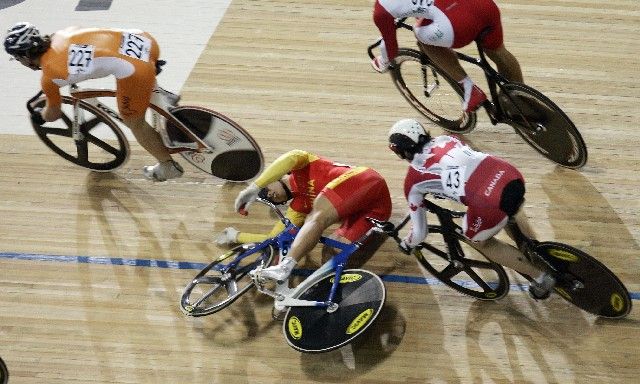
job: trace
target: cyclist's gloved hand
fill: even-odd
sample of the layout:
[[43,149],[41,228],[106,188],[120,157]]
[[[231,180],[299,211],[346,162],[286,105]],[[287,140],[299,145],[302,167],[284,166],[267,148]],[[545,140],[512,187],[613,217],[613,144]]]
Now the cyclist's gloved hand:
[[412,253],[413,249],[411,246],[409,246],[405,240],[402,240],[398,245],[400,251],[407,255],[409,255]]
[[379,73],[384,73],[388,71],[390,67],[390,62],[385,59],[385,58],[381,56],[378,56],[371,60],[371,64],[374,70],[378,72]]
[[235,211],[245,215],[249,206],[255,201],[258,196],[260,189],[255,183],[251,183],[251,184],[239,193],[235,201]]
[[34,108],[33,112],[32,112],[30,117],[32,122],[37,125],[40,126],[44,124],[46,122],[42,116],[42,108],[37,107],[39,108]]
[[239,231],[232,227],[226,227],[215,239],[215,243],[220,246],[225,246],[237,243],[237,238]]

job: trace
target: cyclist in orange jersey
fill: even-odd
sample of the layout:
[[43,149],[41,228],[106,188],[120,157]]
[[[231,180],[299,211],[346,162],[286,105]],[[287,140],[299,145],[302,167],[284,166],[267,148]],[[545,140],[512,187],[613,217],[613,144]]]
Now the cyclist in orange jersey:
[[[285,280],[299,259],[313,249],[318,242],[324,230],[336,223],[342,223],[333,236],[343,241],[356,241],[373,226],[365,217],[369,217],[387,221],[391,214],[391,198],[385,179],[372,169],[367,167],[355,167],[335,162],[302,150],[292,150],[280,156],[251,184],[240,193],[235,201],[235,210],[242,213],[259,196],[279,205],[291,200],[286,215],[294,224],[301,228],[288,253],[278,265],[264,269],[259,272],[261,277],[276,280]],[[269,235],[242,233],[233,228],[226,228],[217,240],[218,245],[261,241],[282,231],[285,225],[278,221]]]
[[116,78],[116,96],[119,111],[125,125],[129,127],[139,143],[153,156],[159,161],[156,165],[145,167],[144,173],[147,178],[160,181],[181,176],[183,172],[182,168],[178,163],[173,161],[159,134],[146,122],[145,115],[154,89],[169,95],[177,102],[178,96],[169,93],[156,85],[156,65],[159,55],[159,47],[154,38],[147,33],[139,30],[105,29],[69,27],[49,35],[41,35],[38,29],[30,23],[20,22],[9,28],[4,43],[5,50],[22,64],[34,70],[42,70],[41,86],[46,98],[45,109],[35,111],[31,118],[34,123],[41,125],[48,121],[54,121],[62,117],[60,87],[75,84],[84,80],[106,77],[112,75]]

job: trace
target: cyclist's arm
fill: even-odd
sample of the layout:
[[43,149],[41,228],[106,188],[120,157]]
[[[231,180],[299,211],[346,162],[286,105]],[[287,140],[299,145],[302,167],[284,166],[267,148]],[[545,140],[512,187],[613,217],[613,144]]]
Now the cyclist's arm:
[[44,111],[43,109],[42,117],[47,121],[54,121],[61,117],[61,107],[62,99],[60,91],[60,88],[47,77],[43,76],[41,80],[41,87],[46,97],[46,103]]
[[423,204],[424,196],[424,192],[419,190],[418,188],[412,188],[408,194],[407,199],[409,206],[409,213],[411,220],[411,232],[405,237],[405,241],[410,247],[414,247],[420,244],[428,234],[426,211]]
[[[238,233],[236,240],[239,243],[243,244],[245,243],[260,242],[277,235],[284,229],[284,224],[279,220],[272,229],[270,233],[266,234],[259,234],[242,232]],[[285,216],[296,226],[301,227],[304,223],[306,216],[306,214],[296,211],[289,207],[286,212]]]
[[319,157],[303,150],[292,150],[277,158],[274,162],[265,169],[255,182],[258,187],[262,188],[275,181],[279,180],[280,178],[293,170],[302,168]]
[[383,38],[383,46],[381,46],[381,52],[383,56],[386,55],[386,59],[390,62],[395,58],[398,52],[398,45],[396,33],[395,20],[393,16],[377,1],[374,7],[373,19]]

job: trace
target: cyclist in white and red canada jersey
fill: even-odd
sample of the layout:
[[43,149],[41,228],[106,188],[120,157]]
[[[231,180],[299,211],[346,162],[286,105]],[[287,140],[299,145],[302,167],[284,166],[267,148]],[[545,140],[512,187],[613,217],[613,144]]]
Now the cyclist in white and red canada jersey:
[[373,19],[382,36],[381,55],[373,59],[372,64],[375,70],[382,73],[387,71],[398,53],[398,44],[396,35],[395,18],[416,17],[414,32],[421,48],[424,53],[455,80],[459,82],[464,90],[463,112],[471,112],[478,108],[486,99],[486,95],[474,84],[460,64],[455,53],[452,49],[464,47],[474,41],[484,29],[489,31],[482,37],[482,47],[489,58],[496,64],[499,72],[512,81],[523,83],[522,73],[517,59],[504,47],[503,32],[498,6],[491,0],[377,0],[374,7]]
[[391,128],[389,134],[389,147],[400,157],[410,162],[404,185],[405,195],[408,201],[412,227],[410,233],[400,242],[400,247],[403,252],[408,253],[422,242],[428,233],[426,210],[423,203],[427,194],[456,201],[465,205],[467,210],[461,224],[464,235],[473,242],[474,247],[496,263],[512,268],[535,279],[531,286],[530,291],[533,297],[539,299],[547,297],[555,282],[552,277],[543,272],[528,262],[517,248],[493,237],[506,226],[509,217],[514,217],[525,234],[533,238],[533,232],[526,221],[526,217],[520,209],[524,201],[525,183],[523,176],[515,167],[498,157],[474,150],[455,137],[445,135],[432,138],[418,121],[411,119],[403,119],[395,123]]

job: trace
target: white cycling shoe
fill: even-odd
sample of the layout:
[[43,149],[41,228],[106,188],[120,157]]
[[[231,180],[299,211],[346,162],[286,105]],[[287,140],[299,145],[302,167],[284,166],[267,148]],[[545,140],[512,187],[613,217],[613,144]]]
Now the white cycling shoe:
[[262,269],[258,269],[252,271],[249,273],[260,281],[271,280],[281,283],[287,280],[291,273],[297,262],[293,259],[289,257],[283,257],[279,264],[277,265]]
[[158,163],[152,166],[145,166],[143,169],[143,173],[146,178],[150,180],[159,181],[164,181],[175,178],[179,178],[183,175],[184,171],[180,164],[172,160],[162,162]]

